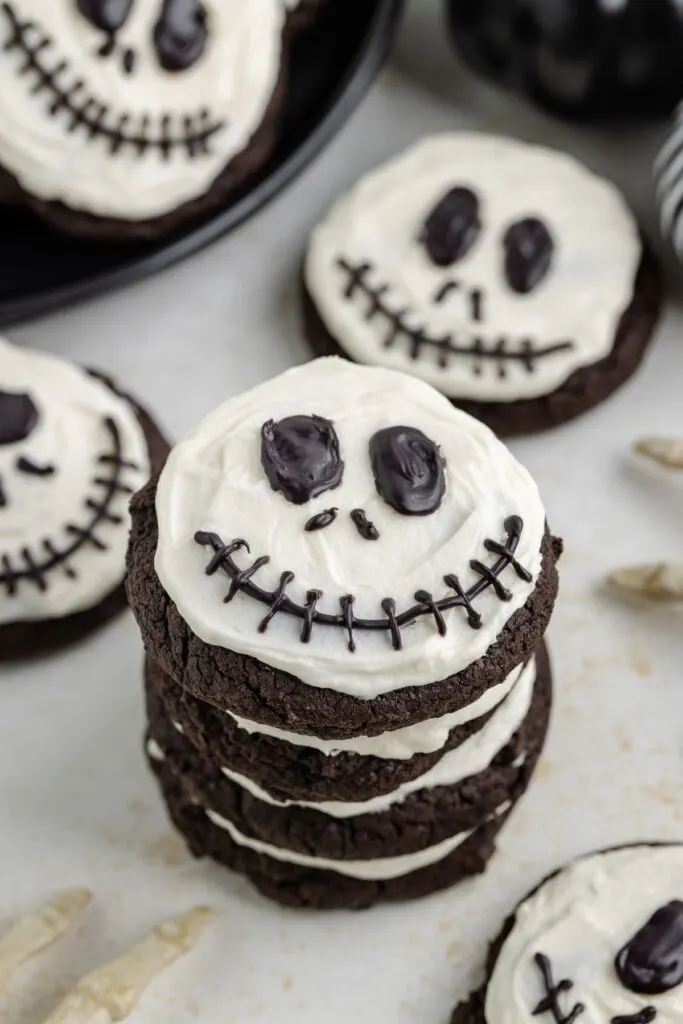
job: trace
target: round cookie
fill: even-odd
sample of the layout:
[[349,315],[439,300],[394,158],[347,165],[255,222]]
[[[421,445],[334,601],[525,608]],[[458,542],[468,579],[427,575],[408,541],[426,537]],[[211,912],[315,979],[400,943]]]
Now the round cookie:
[[337,359],[324,359],[293,370],[223,405],[175,448],[161,476],[135,497],[127,585],[149,655],[174,681],[209,703],[252,721],[325,739],[375,735],[461,709],[501,682],[532,654],[549,621],[557,586],[555,563],[562,547],[547,532],[544,509],[533,480],[489,430],[461,412],[426,384],[390,370],[362,368]]
[[556,1021],[610,1021],[614,1024],[651,1024],[653,1020],[674,1021],[680,1017],[683,997],[683,849],[679,844],[640,844],[583,857],[547,879],[519,905],[490,949],[485,986],[454,1010],[452,1024],[520,1024],[531,1017]]
[[508,91],[515,89],[553,114],[588,123],[649,121],[668,116],[683,94],[683,4],[678,0],[492,0],[447,0],[446,8],[453,41],[460,55],[479,73],[503,86]]
[[105,378],[50,355],[22,349],[0,340],[0,661],[43,653],[81,638],[125,607],[124,572],[130,517],[128,506],[130,495],[161,467],[169,449],[155,424],[140,407]]
[[455,133],[423,139],[401,156],[369,174],[336,203],[311,236],[304,267],[306,332],[317,355],[340,354],[361,363],[385,366],[411,373],[436,387],[461,408],[488,423],[501,436],[542,430],[566,421],[604,400],[635,371],[651,338],[663,297],[658,263],[643,242],[636,221],[616,189],[565,154],[509,139],[475,133]]
[[276,141],[278,116],[284,91],[283,31],[286,17],[281,0],[124,0],[113,4],[103,0],[5,0],[0,7],[0,164],[15,180],[31,206],[63,231],[99,237],[150,239],[172,231],[224,202],[248,177],[262,166]]
[[312,803],[278,807],[218,771],[161,717],[154,718],[147,743],[147,757],[161,784],[171,814],[196,856],[208,855],[245,873],[261,891],[288,905],[353,909],[384,900],[417,897],[456,882],[467,874],[482,871],[494,850],[493,838],[530,781],[545,738],[550,701],[550,678],[547,657],[540,651],[537,681],[524,719],[487,768],[450,785],[436,785],[425,775],[424,786],[407,793],[398,790],[386,807],[357,810],[353,804],[321,804],[318,811]]
[[361,736],[348,739],[326,739],[275,729],[257,722],[250,722],[194,697],[147,658],[145,676],[149,721],[166,716],[179,733],[207,758],[225,768],[246,777],[277,799],[292,800],[366,800],[380,797],[425,775],[442,762],[445,755],[456,749],[474,756],[476,764],[502,746],[498,713],[526,668],[519,665],[502,684],[490,687],[481,698],[459,711],[375,736]]

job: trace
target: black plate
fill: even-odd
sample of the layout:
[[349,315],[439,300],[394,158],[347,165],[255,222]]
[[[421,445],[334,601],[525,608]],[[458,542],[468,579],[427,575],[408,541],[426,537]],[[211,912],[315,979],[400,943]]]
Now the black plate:
[[27,209],[4,207],[0,220],[0,324],[36,314],[94,293],[130,283],[184,258],[236,227],[282,190],[302,170],[341,127],[367,89],[388,51],[404,0],[365,0],[354,4],[343,0],[333,4],[321,22],[295,42],[282,140],[267,165],[242,193],[231,199],[229,206],[175,235],[154,243],[112,243],[77,240],[55,233]]

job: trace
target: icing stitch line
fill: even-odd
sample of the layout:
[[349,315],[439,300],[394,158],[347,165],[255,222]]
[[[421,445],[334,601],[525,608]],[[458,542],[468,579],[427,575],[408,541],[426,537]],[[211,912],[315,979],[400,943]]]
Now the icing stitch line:
[[230,578],[231,584],[223,603],[230,603],[240,591],[270,609],[258,628],[259,632],[264,633],[273,619],[280,612],[302,619],[304,623],[300,637],[301,642],[309,643],[314,625],[342,627],[348,635],[348,650],[353,653],[356,649],[354,630],[390,631],[394,651],[402,650],[401,628],[426,615],[432,615],[440,635],[445,636],[448,629],[442,612],[458,607],[465,608],[470,628],[479,629],[482,623],[481,616],[473,607],[471,602],[491,586],[501,601],[511,601],[512,593],[500,583],[499,577],[506,568],[512,567],[520,580],[531,582],[533,577],[514,557],[523,529],[523,519],[515,515],[506,518],[504,525],[507,536],[504,544],[488,539],[484,543],[486,550],[499,556],[491,567],[474,558],[468,565],[481,578],[465,592],[456,575],[448,574],[443,577],[447,587],[454,591],[453,595],[437,600],[428,592],[419,589],[414,596],[417,604],[398,614],[395,600],[387,597],[380,603],[386,618],[370,619],[356,617],[353,611],[354,595],[340,597],[341,613],[331,614],[318,611],[317,604],[324,594],[318,590],[308,590],[305,607],[286,596],[286,589],[296,576],[289,570],[281,574],[279,587],[274,591],[266,591],[253,581],[253,577],[270,561],[269,556],[260,556],[246,569],[240,569],[233,559],[234,554],[243,548],[249,554],[250,548],[244,539],[236,539],[226,543],[216,533],[200,531],[195,533],[194,541],[201,546],[211,548],[214,554],[205,570],[206,575],[213,575],[220,569]]
[[406,337],[410,344],[410,358],[416,361],[422,348],[427,347],[437,351],[439,367],[446,369],[451,356],[473,358],[473,373],[478,376],[482,373],[481,361],[490,360],[497,364],[498,377],[503,378],[507,376],[507,363],[519,362],[529,374],[534,372],[536,361],[555,354],[574,349],[574,342],[564,341],[538,348],[530,339],[523,339],[519,349],[512,350],[508,346],[510,340],[502,336],[493,347],[487,348],[479,336],[469,345],[459,344],[450,333],[438,338],[430,336],[424,327],[411,327],[408,322],[409,308],[391,309],[384,298],[389,289],[387,284],[376,287],[369,283],[368,276],[374,268],[370,262],[349,263],[345,258],[339,258],[336,265],[347,274],[347,283],[343,293],[345,298],[352,299],[357,291],[370,301],[364,319],[369,322],[380,315],[388,324],[389,329],[383,343],[385,348],[391,347],[401,335]]
[[62,568],[67,577],[73,579],[77,574],[69,562],[87,543],[102,552],[108,547],[97,535],[97,529],[103,524],[121,525],[124,518],[111,512],[111,504],[117,495],[131,496],[135,490],[123,483],[121,478],[124,470],[138,471],[140,467],[122,457],[122,447],[119,429],[112,418],[108,417],[102,422],[112,441],[113,451],[96,457],[96,464],[114,467],[111,475],[94,476],[92,484],[105,489],[101,498],[86,497],[84,504],[92,514],[83,527],[75,523],[65,523],[66,533],[74,539],[64,550],[58,550],[49,538],[44,539],[42,561],[35,559],[31,551],[25,547],[20,552],[20,567],[15,567],[8,553],[0,554],[0,588],[4,587],[8,597],[15,596],[20,582],[32,582],[43,593],[47,588],[46,576],[57,567]]
[[42,56],[54,43],[33,21],[20,19],[10,2],[2,2],[0,9],[9,23],[10,35],[2,45],[4,52],[19,51],[24,61],[18,68],[19,76],[33,74],[35,81],[30,90],[34,96],[47,91],[52,101],[48,108],[50,116],[66,113],[66,132],[71,133],[81,126],[86,130],[90,139],[103,138],[108,141],[111,156],[125,147],[132,147],[140,158],[152,149],[166,159],[176,150],[185,149],[189,157],[209,155],[211,138],[225,127],[225,122],[213,120],[208,109],[204,108],[194,115],[177,115],[178,125],[174,133],[174,118],[169,114],[159,115],[156,125],[148,114],[141,115],[137,130],[131,129],[131,115],[124,113],[108,122],[110,107],[87,92],[83,79],[75,75],[68,86],[63,83],[71,69],[67,60],[58,60],[50,69]]

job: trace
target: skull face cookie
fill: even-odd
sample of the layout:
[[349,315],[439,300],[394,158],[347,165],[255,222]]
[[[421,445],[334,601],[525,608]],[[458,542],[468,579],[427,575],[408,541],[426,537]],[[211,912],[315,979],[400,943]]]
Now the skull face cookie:
[[55,646],[83,633],[124,605],[122,587],[129,522],[128,505],[131,495],[148,477],[153,463],[159,465],[166,446],[149,420],[126,398],[117,393],[104,380],[49,355],[18,349],[0,340],[0,657],[11,657]]
[[196,856],[205,855],[247,875],[263,893],[287,905],[347,909],[424,895],[485,870],[500,829],[529,784],[546,735],[552,692],[551,669],[542,639],[555,601],[560,542],[549,534],[543,505],[533,479],[492,433],[422,381],[396,371],[328,358],[313,361],[228,400],[176,446],[163,470],[133,498],[127,589],[146,647],[147,755],[173,821]]
[[547,879],[519,905],[492,946],[485,988],[455,1009],[451,1024],[515,1024],[533,1017],[551,1024],[571,1024],[590,1020],[607,1024],[651,1024],[656,1021],[678,1022],[683,1014],[683,848],[680,844],[642,845],[618,848],[579,859]]
[[167,230],[222,199],[264,161],[275,136],[274,118],[278,101],[285,13],[279,0],[119,0],[5,0],[0,8],[0,164],[16,181],[31,203],[68,230],[128,236],[151,236]]
[[430,383],[455,402],[504,433],[537,429],[565,420],[601,400],[634,370],[649,338],[659,308],[659,281],[652,260],[646,257],[637,224],[617,190],[562,153],[478,133],[431,137],[365,178],[335,205],[312,235],[305,264],[307,322],[310,339],[319,353],[339,352],[359,362],[404,370]]

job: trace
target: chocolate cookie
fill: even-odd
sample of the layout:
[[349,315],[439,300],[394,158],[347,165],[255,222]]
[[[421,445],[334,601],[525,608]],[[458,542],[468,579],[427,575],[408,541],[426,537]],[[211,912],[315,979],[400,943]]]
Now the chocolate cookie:
[[[290,733],[284,736],[258,724],[240,725],[240,720],[187,693],[147,658],[145,671],[148,721],[164,724],[166,737],[168,723],[214,766],[244,776],[277,800],[368,800],[384,795],[429,773],[452,751],[474,755],[476,766],[487,765],[508,741],[519,721],[510,705],[518,700],[515,691],[520,683],[528,685],[522,674],[534,672],[534,666],[519,666],[504,683],[487,691],[483,698],[466,709],[406,729],[348,741],[328,741]],[[542,644],[535,657],[544,675],[548,675],[546,650]],[[491,708],[480,714],[481,707]]]
[[489,951],[486,981],[482,988],[455,1009],[451,1024],[497,1024],[500,1020],[525,1021],[531,1015],[556,1021],[601,1020],[631,1024],[649,1024],[656,1019],[670,1020],[679,1015],[683,993],[683,905],[679,898],[683,884],[683,847],[678,844],[643,844],[622,847],[583,857],[543,881],[521,904],[508,920]]
[[618,190],[565,154],[503,138],[465,133],[431,137],[365,178],[335,205],[312,235],[305,263],[304,314],[307,335],[317,355],[340,354],[358,362],[404,370],[434,385],[461,408],[487,423],[500,435],[527,433],[560,424],[603,401],[635,371],[653,334],[664,297],[661,270]]
[[265,163],[277,140],[286,81],[285,16],[282,0],[161,0],[141,14],[139,0],[124,3],[9,0],[0,6],[0,89],[6,100],[0,111],[0,149],[4,171],[13,178],[28,204],[60,230],[81,235],[119,239],[152,239],[174,231],[225,202]]
[[[562,546],[547,533],[543,507],[531,478],[487,429],[457,410],[431,388],[405,375],[331,359],[309,364],[226,404],[174,451],[157,487],[155,481],[134,497],[127,586],[149,655],[171,678],[199,698],[251,721],[325,739],[376,735],[457,711],[478,699],[530,657],[547,626],[557,590],[556,561]],[[317,493],[300,506],[299,470]],[[360,512],[380,536],[369,540],[353,519]],[[196,486],[196,465],[207,466],[203,487]],[[419,514],[404,511],[412,501],[426,506]],[[321,514],[336,505],[325,526],[319,526]],[[407,456],[407,475],[396,469]],[[408,425],[413,420],[434,436]]]
[[481,826],[504,807],[516,801],[525,789],[545,738],[550,706],[550,675],[547,657],[542,656],[537,677],[532,665],[529,677],[506,700],[499,712],[498,736],[480,740],[480,749],[464,746],[445,756],[435,770],[428,771],[411,783],[396,786],[392,792],[365,800],[343,797],[330,801],[320,801],[311,797],[280,799],[255,785],[254,779],[231,772],[207,751],[199,752],[158,707],[151,717],[147,751],[151,766],[161,763],[179,780],[188,798],[213,815],[212,820],[227,819],[243,837],[272,845],[279,850],[342,860],[363,860],[410,855],[441,844],[447,840]]
[[364,909],[379,902],[415,899],[453,885],[468,877],[482,872],[495,849],[495,837],[511,811],[505,811],[473,832],[436,862],[392,878],[357,878],[326,868],[312,867],[309,863],[295,864],[278,860],[270,855],[237,843],[226,829],[212,823],[201,808],[189,800],[177,778],[161,763],[155,768],[172,821],[185,838],[192,853],[197,857],[207,856],[246,876],[262,894],[284,905],[300,908],[321,909]]
[[333,0],[283,0],[287,13],[287,27],[292,33],[297,34],[312,27],[331,4]]
[[101,625],[125,607],[125,555],[130,519],[128,508],[129,497],[153,472],[160,469],[168,452],[167,443],[148,414],[106,378],[63,361],[0,341],[0,661],[42,654],[75,641]]

